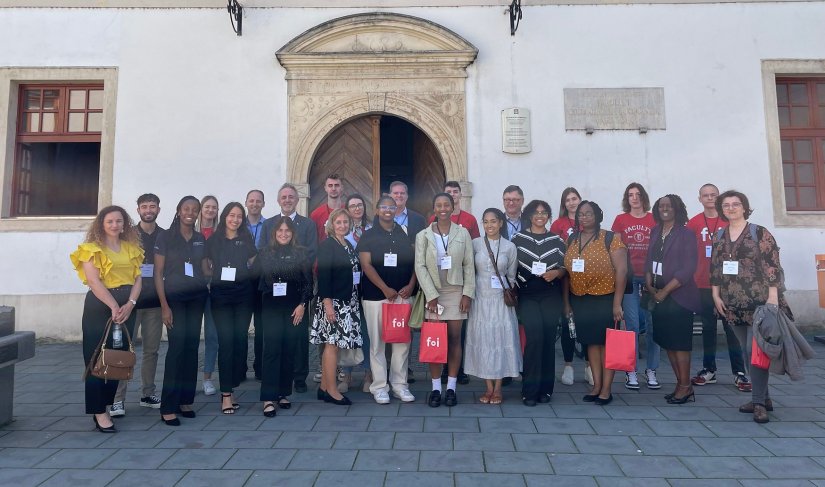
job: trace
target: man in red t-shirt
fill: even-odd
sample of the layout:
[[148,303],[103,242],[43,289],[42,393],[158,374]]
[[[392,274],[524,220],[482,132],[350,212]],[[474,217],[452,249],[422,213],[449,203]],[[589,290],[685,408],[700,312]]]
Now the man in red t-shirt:
[[[480,233],[477,219],[471,214],[460,209],[462,195],[460,186],[457,181],[447,181],[444,185],[444,192],[451,195],[454,205],[454,210],[451,216],[451,221],[465,228],[473,239],[480,237]],[[429,219],[429,223],[435,222],[435,214]]]
[[[633,271],[633,292],[624,296],[623,301],[624,317],[627,329],[639,333],[642,318],[646,325],[646,363],[645,378],[649,389],[658,389],[662,386],[658,382],[656,374],[660,358],[660,347],[653,341],[652,322],[649,311],[640,307],[640,291],[645,283],[645,263],[650,242],[650,235],[655,222],[650,210],[649,196],[641,184],[634,182],[627,185],[622,202],[623,213],[616,217],[611,228],[613,232],[618,233],[627,247]],[[636,371],[626,374],[626,388],[634,390],[640,389]]]
[[323,241],[327,238],[325,227],[328,219],[332,211],[336,209],[343,208],[345,202],[343,195],[344,191],[342,181],[338,174],[330,174],[326,179],[324,189],[327,195],[326,202],[314,210],[310,215],[311,220],[315,223],[319,243]]
[[[714,237],[718,230],[727,227],[728,223],[721,219],[717,212],[715,204],[719,191],[715,185],[708,183],[700,187],[698,200],[703,205],[703,211],[691,218],[686,226],[696,235],[698,261],[694,278],[696,284],[700,291],[702,309],[700,315],[703,325],[703,368],[691,379],[693,384],[698,386],[717,382],[716,369],[717,317],[715,313],[709,279],[712,243]],[[742,348],[731,327],[722,316],[723,329],[726,335],[734,382],[742,392],[751,391],[751,385],[745,373]]]

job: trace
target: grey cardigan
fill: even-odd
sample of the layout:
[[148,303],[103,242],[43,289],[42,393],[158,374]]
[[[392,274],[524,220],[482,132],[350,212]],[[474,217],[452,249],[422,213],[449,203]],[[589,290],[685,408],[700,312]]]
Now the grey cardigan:
[[[805,360],[813,358],[815,354],[813,350],[791,320],[775,305],[766,304],[755,308],[753,323],[753,335],[757,344],[771,360],[769,372],[780,375],[786,374],[794,381],[801,380],[803,376],[803,369],[802,365]],[[748,344],[742,344],[743,348]]]
[[[452,222],[448,238],[447,254],[452,258],[452,266],[447,272],[447,284],[463,286],[462,294],[471,298],[475,296],[475,269],[473,249],[471,237],[466,229]],[[415,247],[415,270],[419,285],[423,291],[428,302],[438,297],[438,288],[442,287],[437,260],[437,252],[434,239],[433,224],[416,234]]]

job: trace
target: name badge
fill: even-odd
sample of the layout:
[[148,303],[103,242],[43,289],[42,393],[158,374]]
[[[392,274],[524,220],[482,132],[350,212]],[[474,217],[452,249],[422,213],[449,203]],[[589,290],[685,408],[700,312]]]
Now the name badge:
[[531,271],[533,275],[541,275],[545,273],[547,267],[546,263],[540,262],[533,262],[532,265]]
[[352,273],[353,277],[353,284],[356,285],[360,284],[361,276],[361,272],[354,272]]
[[445,256],[441,258],[440,263],[440,269],[445,270],[447,270],[451,269],[451,256]]
[[661,276],[662,274],[662,263],[660,262],[653,261],[652,264],[652,273],[655,275]]
[[190,277],[194,277],[194,272],[192,263],[186,262],[184,264],[184,272],[185,276]]
[[287,283],[277,282],[278,283],[273,283],[273,296],[286,296],[287,292]]
[[141,273],[141,277],[146,278],[152,278],[154,273],[154,265],[152,264],[142,264],[140,267]]
[[738,269],[739,265],[738,261],[723,261],[723,274],[728,275],[738,275]]
[[710,246],[705,246],[705,257],[707,258],[711,258],[712,256],[712,246],[708,245]]
[[580,273],[585,271],[585,263],[584,259],[573,259],[572,262],[572,271],[574,272],[578,272]]
[[391,253],[385,253],[384,256],[384,266],[387,267],[396,267],[397,265],[397,254]]
[[236,275],[236,268],[232,267],[223,267],[221,270],[221,281],[235,281]]
[[502,283],[501,282],[498,277],[498,276],[493,275],[495,276],[491,276],[491,287],[494,289],[503,289]]

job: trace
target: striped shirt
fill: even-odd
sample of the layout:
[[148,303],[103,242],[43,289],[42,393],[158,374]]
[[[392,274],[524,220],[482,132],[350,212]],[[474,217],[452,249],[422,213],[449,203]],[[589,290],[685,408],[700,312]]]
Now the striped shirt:
[[551,292],[561,292],[560,279],[555,279],[548,283],[543,278],[532,273],[533,263],[538,262],[545,263],[547,271],[564,267],[564,259],[566,247],[563,241],[559,236],[548,231],[543,234],[532,233],[528,230],[523,230],[512,238],[512,242],[516,245],[518,260],[517,280],[521,294],[547,294]]

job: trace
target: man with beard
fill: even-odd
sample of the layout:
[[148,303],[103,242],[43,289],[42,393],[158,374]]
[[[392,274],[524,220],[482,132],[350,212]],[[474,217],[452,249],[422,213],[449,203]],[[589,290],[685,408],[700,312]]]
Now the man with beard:
[[[142,390],[139,405],[148,408],[159,409],[162,401],[156,394],[156,386],[154,382],[158,359],[158,351],[162,334],[161,308],[154,284],[154,248],[157,237],[164,230],[155,223],[160,210],[158,196],[148,193],[140,196],[137,201],[137,209],[140,219],[137,229],[144,252],[144,260],[141,266],[142,286],[136,309],[135,335],[141,330],[143,351],[141,371]],[[109,414],[113,417],[125,416],[125,399],[128,381],[119,381],[118,388]]]

